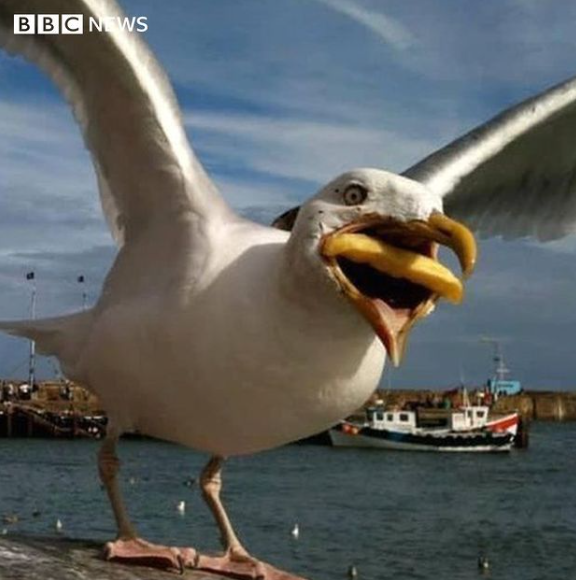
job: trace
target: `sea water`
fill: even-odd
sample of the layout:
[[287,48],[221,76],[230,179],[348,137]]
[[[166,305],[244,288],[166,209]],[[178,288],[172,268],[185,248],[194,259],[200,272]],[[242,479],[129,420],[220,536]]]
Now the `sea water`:
[[[249,457],[230,459],[225,466],[223,497],[240,537],[254,555],[313,580],[345,579],[351,565],[356,566],[359,580],[466,580],[486,577],[505,580],[568,580],[576,577],[576,424],[533,424],[529,449],[503,454],[440,454],[327,448],[319,446],[291,446]],[[0,523],[8,535],[52,536],[104,540],[113,539],[115,532],[111,512],[96,474],[97,441],[0,440],[0,516],[17,515],[18,523]],[[207,457],[181,447],[154,441],[121,441],[122,483],[130,513],[141,535],[149,540],[176,545],[193,545],[204,551],[218,550],[218,533],[201,499],[196,479]],[[478,566],[479,556],[487,558],[491,568],[483,573]],[[290,533],[296,523],[300,527],[298,540]],[[63,524],[60,532],[55,531],[57,519]]]

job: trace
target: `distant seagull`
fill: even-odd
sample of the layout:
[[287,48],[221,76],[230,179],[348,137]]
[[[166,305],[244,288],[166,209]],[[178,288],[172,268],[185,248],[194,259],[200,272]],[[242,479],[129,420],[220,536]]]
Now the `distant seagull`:
[[[511,237],[531,234],[546,240],[574,231],[576,172],[576,80],[569,81],[511,110],[399,175],[376,169],[357,169],[338,176],[300,207],[280,220],[292,233],[257,225],[237,216],[224,201],[190,149],[169,81],[140,36],[125,29],[79,35],[13,35],[14,16],[23,10],[22,0],[0,0],[0,45],[31,60],[50,75],[70,103],[94,162],[104,211],[120,250],[95,308],[59,318],[1,324],[5,331],[35,340],[40,351],[57,356],[66,375],[97,392],[111,420],[99,458],[100,473],[110,499],[118,527],[118,540],[107,545],[109,558],[162,563],[173,568],[188,565],[240,575],[278,578],[280,573],[250,556],[237,538],[220,499],[223,458],[260,451],[324,430],[359,407],[374,390],[384,366],[385,350],[398,365],[413,323],[431,312],[440,296],[458,303],[463,295],[463,283],[436,260],[439,243],[455,250],[465,276],[471,272],[477,255],[470,231],[441,212],[467,219],[479,231]],[[200,478],[203,494],[219,526],[226,553],[222,558],[201,557],[192,549],[175,550],[140,540],[122,502],[117,476],[116,444],[120,433],[131,429],[213,454]],[[50,13],[80,14],[88,18],[124,16],[113,0],[51,0]],[[26,0],[26,14],[46,12],[45,0]]]
[[351,580],[356,580],[358,577],[358,571],[356,566],[355,565],[351,565],[348,570],[348,578]]
[[184,515],[186,511],[186,502],[182,500],[177,505],[177,511],[182,515]]
[[298,540],[299,538],[300,532],[299,525],[297,522],[293,527],[291,531],[291,534],[294,539]]
[[55,523],[55,528],[56,532],[60,533],[63,529],[63,525],[60,519],[57,519]]
[[479,570],[484,571],[488,571],[490,568],[490,563],[487,557],[483,555],[480,555],[478,559],[478,566]]

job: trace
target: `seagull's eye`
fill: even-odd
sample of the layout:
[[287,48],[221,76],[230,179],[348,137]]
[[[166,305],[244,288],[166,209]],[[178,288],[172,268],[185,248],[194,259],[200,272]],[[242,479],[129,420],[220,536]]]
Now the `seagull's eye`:
[[367,197],[368,191],[366,188],[357,184],[349,186],[343,193],[343,199],[346,205],[357,205],[363,203]]

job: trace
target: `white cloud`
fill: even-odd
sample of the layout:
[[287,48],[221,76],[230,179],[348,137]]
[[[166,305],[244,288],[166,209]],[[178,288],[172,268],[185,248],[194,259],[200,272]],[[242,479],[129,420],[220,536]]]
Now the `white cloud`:
[[[431,150],[431,142],[414,139],[377,127],[369,127],[349,122],[316,122],[305,119],[269,117],[261,115],[222,113],[191,113],[184,115],[186,126],[190,128],[195,140],[202,144],[201,150],[208,156],[226,160],[229,165],[267,175],[292,180],[302,180],[318,185],[349,169],[369,166],[399,170],[414,162]],[[246,199],[245,203],[253,204],[254,200]],[[303,191],[306,196],[313,192]]]
[[367,9],[355,2],[348,0],[317,0],[317,1],[350,18],[357,23],[364,26],[396,50],[404,50],[409,48],[415,44],[416,40],[413,34],[399,22],[383,13]]
[[576,234],[562,239],[544,243],[539,243],[531,240],[527,243],[531,246],[541,248],[545,250],[562,254],[567,254],[576,256]]
[[55,251],[73,247],[79,249],[107,243],[110,238],[103,220],[90,158],[84,147],[78,131],[64,103],[56,105],[49,102],[34,104],[0,101],[0,252],[0,256],[6,256],[18,251],[50,250]]

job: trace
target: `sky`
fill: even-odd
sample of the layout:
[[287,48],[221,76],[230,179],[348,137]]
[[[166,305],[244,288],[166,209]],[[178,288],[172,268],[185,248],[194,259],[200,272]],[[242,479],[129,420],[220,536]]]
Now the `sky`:
[[[144,35],[173,82],[188,133],[196,153],[231,205],[244,215],[263,222],[308,198],[335,176],[354,167],[376,167],[399,172],[509,106],[576,74],[576,4],[570,0],[442,0],[164,0],[125,0],[121,3],[129,15],[146,16],[149,29]],[[24,275],[36,272],[38,317],[65,313],[80,309],[84,290],[93,304],[116,250],[102,216],[92,166],[66,104],[50,83],[26,62],[0,54],[0,319],[28,318],[32,285]],[[481,241],[478,270],[468,284],[463,306],[442,305],[414,329],[402,367],[385,373],[382,386],[427,388],[482,384],[492,372],[492,349],[481,337],[499,340],[513,376],[522,380],[527,389],[576,389],[576,357],[573,353],[576,324],[576,237],[545,244],[528,239],[506,242],[496,239]],[[0,336],[0,377],[26,377],[28,347],[25,341]],[[51,376],[55,365],[49,360],[41,361],[41,376]]]

